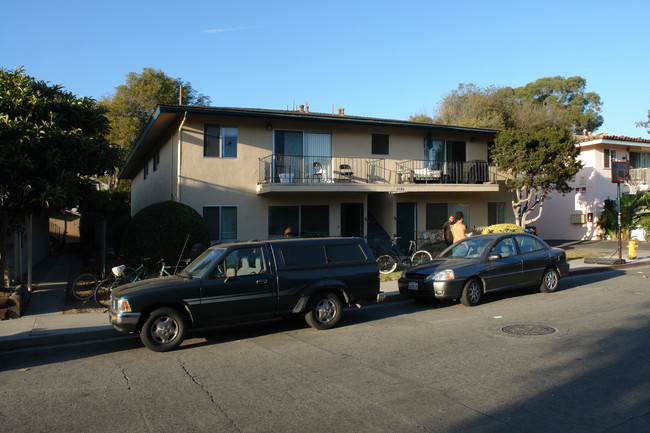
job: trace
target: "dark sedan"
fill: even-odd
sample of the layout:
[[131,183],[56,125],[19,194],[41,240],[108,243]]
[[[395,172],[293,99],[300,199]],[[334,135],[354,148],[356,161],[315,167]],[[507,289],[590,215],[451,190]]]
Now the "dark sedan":
[[469,306],[477,305],[486,293],[538,285],[541,291],[549,293],[557,290],[559,279],[568,275],[569,267],[564,250],[550,247],[536,236],[524,233],[503,233],[470,237],[451,245],[433,260],[404,271],[398,282],[399,290],[402,295],[422,300],[445,299],[460,299],[463,304]]

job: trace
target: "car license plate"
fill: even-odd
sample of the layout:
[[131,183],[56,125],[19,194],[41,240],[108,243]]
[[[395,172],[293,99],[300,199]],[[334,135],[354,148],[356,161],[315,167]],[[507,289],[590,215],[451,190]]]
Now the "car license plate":
[[408,290],[417,291],[418,289],[418,283],[412,281],[408,283]]

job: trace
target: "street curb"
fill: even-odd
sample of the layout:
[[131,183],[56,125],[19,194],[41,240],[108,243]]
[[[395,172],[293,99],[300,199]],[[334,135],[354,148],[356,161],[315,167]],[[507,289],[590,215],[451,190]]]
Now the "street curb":
[[129,338],[131,335],[119,333],[111,327],[108,329],[88,330],[76,331],[72,330],[68,332],[51,335],[47,335],[29,336],[25,338],[17,339],[12,339],[2,342],[2,346],[0,352],[6,352],[16,350],[64,344],[79,343],[95,340],[104,340],[118,338]]
[[[136,338],[137,336],[121,333],[114,330],[112,326],[107,325],[99,329],[67,330],[51,335],[40,335],[28,336],[24,338],[8,339],[5,341],[0,337],[1,346],[0,353],[16,350],[63,344],[81,343],[94,340],[110,340],[119,339]],[[571,270],[568,276],[575,276],[593,273],[597,273],[629,267],[633,267],[645,265],[650,265],[650,260],[642,260],[640,261],[615,265],[606,265],[595,267],[588,267]],[[410,298],[403,296],[397,291],[386,292],[386,299],[382,302],[374,305],[391,302],[398,302],[404,300],[409,300]]]
[[598,267],[594,266],[587,267],[574,270],[570,270],[569,276],[577,275],[581,275],[589,273],[597,273],[606,271],[615,270],[628,267],[633,267],[645,265],[650,265],[650,260],[639,260],[641,261],[629,262],[621,264],[609,265],[599,265]]

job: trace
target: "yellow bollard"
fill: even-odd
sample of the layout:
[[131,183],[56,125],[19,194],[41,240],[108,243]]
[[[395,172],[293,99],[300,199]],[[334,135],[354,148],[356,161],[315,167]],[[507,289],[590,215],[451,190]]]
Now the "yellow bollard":
[[636,254],[636,250],[637,246],[636,242],[632,240],[630,240],[628,244],[628,259],[635,259],[637,258]]

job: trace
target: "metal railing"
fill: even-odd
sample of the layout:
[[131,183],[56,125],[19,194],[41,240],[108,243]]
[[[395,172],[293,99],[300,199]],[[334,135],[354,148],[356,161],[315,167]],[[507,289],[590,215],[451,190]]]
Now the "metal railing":
[[630,180],[639,184],[648,185],[650,178],[650,168],[634,168],[629,171],[630,176]]
[[271,155],[259,159],[259,184],[276,183],[332,183],[353,182],[376,183],[390,183],[391,172],[385,169],[385,159],[372,159],[348,157],[316,156],[300,156]]
[[460,183],[465,184],[492,183],[496,182],[497,167],[484,161],[442,161],[420,160],[408,160],[396,163],[396,170],[398,177],[398,183]]
[[270,155],[259,159],[259,175],[258,180],[259,184],[280,183],[346,183],[355,182],[385,184],[414,183],[475,183],[496,182],[497,167],[482,161],[459,162],[445,161],[408,160],[395,163],[395,169],[388,169],[384,158],[363,158],[347,157]]

